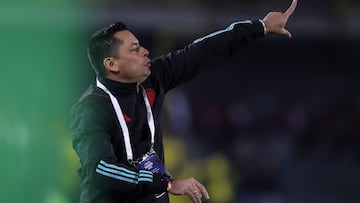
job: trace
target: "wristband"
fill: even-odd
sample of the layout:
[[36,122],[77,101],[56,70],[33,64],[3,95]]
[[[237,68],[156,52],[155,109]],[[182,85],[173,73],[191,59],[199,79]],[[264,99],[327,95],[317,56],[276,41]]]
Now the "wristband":
[[265,23],[264,24],[263,20],[259,19],[259,20],[263,26],[264,30],[264,35],[266,35],[267,31]]

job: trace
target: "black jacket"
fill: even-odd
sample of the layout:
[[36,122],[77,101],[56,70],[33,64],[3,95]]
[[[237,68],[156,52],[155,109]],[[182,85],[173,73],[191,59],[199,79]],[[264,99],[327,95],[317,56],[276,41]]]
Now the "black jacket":
[[[153,194],[166,191],[167,181],[162,178],[161,174],[153,174],[149,172],[136,170],[127,160],[121,128],[118,121],[109,96],[102,90],[92,84],[71,110],[71,130],[74,148],[80,158],[81,166],[79,170],[81,178],[81,203],[165,203],[169,202],[167,194],[161,198],[156,199]],[[152,60],[151,75],[142,85],[145,89],[152,108],[155,124],[155,150],[161,159],[164,160],[160,113],[165,94],[173,88],[191,79],[203,70],[207,69],[224,60],[243,44],[249,43],[264,35],[263,25],[258,21],[248,21],[229,26],[228,28],[214,33],[194,41],[183,49],[174,51],[166,55],[158,57]],[[131,142],[135,159],[140,157],[150,149],[150,134],[147,122],[146,111],[144,100],[136,84],[123,84],[103,78],[98,78],[118,100],[122,110],[129,129]]]

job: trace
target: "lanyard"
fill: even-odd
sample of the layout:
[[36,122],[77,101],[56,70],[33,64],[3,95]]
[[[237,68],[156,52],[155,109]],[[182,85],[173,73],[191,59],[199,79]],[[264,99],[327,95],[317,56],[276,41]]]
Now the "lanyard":
[[[97,78],[96,81],[97,87],[101,88],[103,90],[109,95],[116,114],[121,127],[124,139],[125,146],[127,157],[128,160],[132,162],[133,160],[133,155],[130,140],[129,131],[124,118],[123,115],[121,108],[116,98],[111,93]],[[152,151],[154,145],[155,129],[154,121],[152,112],[150,104],[145,91],[143,87],[141,86],[143,96],[145,103],[147,112],[147,116],[148,124],[151,134],[151,149]]]

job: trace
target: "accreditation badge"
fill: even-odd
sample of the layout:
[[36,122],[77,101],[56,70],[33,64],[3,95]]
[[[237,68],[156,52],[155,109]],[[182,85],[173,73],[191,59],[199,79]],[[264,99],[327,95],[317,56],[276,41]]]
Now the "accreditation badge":
[[[154,150],[150,150],[149,152],[144,155],[134,164],[137,169],[140,170],[145,170],[150,171],[155,174],[156,173],[165,174],[169,176],[170,177],[171,176],[170,174],[162,163],[162,162],[155,151]],[[165,192],[159,194],[155,194],[155,198],[159,198],[165,194]]]

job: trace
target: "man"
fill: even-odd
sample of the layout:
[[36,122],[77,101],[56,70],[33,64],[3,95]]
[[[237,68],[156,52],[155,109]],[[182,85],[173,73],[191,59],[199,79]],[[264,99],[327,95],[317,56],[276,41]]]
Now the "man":
[[81,178],[81,203],[168,203],[168,193],[176,195],[187,195],[195,203],[202,203],[202,198],[209,199],[209,194],[203,185],[194,178],[185,178],[181,179],[173,178],[165,168],[161,127],[160,120],[160,113],[165,94],[170,90],[194,77],[200,72],[207,69],[220,60],[224,60],[243,45],[251,42],[269,33],[284,35],[291,37],[291,33],[285,28],[288,18],[296,8],[297,0],[294,0],[286,12],[270,12],[262,20],[235,22],[226,29],[216,32],[194,41],[183,49],[174,51],[166,55],[150,60],[148,50],[141,46],[137,38],[126,27],[124,23],[115,23],[96,32],[89,40],[88,51],[89,60],[97,75],[97,82],[90,87],[73,107],[71,113],[71,128],[74,148],[80,158],[81,166],[79,171]]

